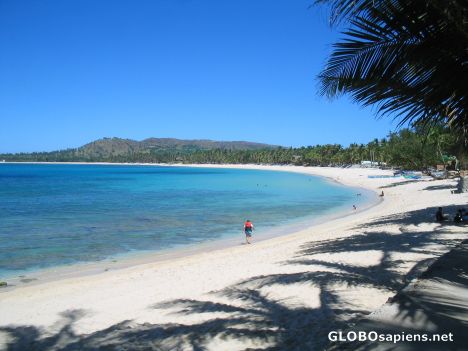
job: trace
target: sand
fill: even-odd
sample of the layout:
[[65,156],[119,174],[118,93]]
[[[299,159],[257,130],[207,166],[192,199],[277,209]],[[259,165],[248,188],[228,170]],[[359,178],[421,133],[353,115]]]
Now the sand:
[[[468,327],[468,239],[440,258],[433,264],[424,273],[401,290],[383,306],[361,320],[352,328],[364,331],[373,331],[383,335],[395,335],[400,339],[396,345],[393,341],[375,343],[370,341],[352,345],[352,350],[371,351],[410,350],[414,351],[467,350],[468,336],[466,332]],[[421,338],[425,336],[430,342],[413,343],[414,335]],[[338,343],[330,349],[343,350],[343,345]],[[409,340],[403,340],[403,336],[411,336]]]
[[328,344],[329,331],[347,327],[380,307],[440,256],[468,237],[468,228],[450,223],[434,223],[434,213],[438,206],[443,206],[446,212],[454,215],[456,207],[468,204],[468,194],[452,194],[451,189],[456,187],[456,180],[415,181],[392,178],[369,179],[367,175],[392,175],[389,171],[353,168],[324,168],[284,166],[235,166],[240,167],[299,172],[327,177],[348,185],[386,193],[381,203],[365,211],[356,213],[285,236],[245,245],[216,250],[113,270],[43,282],[35,281],[9,291],[0,291],[0,348],[88,350],[107,347],[111,349],[199,350],[238,350],[267,348],[320,350]]

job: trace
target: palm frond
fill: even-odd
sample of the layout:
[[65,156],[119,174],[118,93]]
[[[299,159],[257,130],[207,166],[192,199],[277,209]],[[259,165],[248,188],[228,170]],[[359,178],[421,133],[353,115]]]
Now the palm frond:
[[468,87],[468,38],[466,30],[460,30],[458,25],[452,25],[452,20],[459,24],[459,17],[450,16],[457,0],[446,0],[451,7],[441,11],[441,1],[433,1],[438,6],[432,6],[432,2],[417,0],[393,0],[395,1],[379,2],[379,6],[367,8],[350,20],[350,28],[343,32],[344,38],[336,44],[326,66],[320,75],[320,93],[329,97],[333,97],[343,94],[350,94],[354,100],[365,105],[376,105],[379,116],[392,115],[402,123],[426,125],[444,122],[451,128],[461,134],[466,142],[468,135],[467,103],[466,99]]

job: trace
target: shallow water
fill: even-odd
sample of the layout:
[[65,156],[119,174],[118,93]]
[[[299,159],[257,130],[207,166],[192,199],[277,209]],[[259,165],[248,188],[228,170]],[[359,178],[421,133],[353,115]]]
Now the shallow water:
[[356,189],[348,188],[321,178],[301,174],[269,171],[205,168],[112,165],[0,164],[0,277],[22,274],[31,270],[78,263],[99,261],[117,255],[150,250],[162,250],[242,235],[242,226],[245,219],[250,218],[256,226],[255,236],[263,236],[280,227],[295,223],[306,218],[317,218],[350,208],[352,204],[366,202],[366,195],[356,197]]

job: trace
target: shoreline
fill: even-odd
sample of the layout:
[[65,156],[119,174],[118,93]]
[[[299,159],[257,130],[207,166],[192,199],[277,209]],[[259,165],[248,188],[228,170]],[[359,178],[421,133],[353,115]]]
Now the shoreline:
[[[11,161],[0,163],[1,164],[8,164],[61,165],[92,165],[115,166],[137,166],[160,167],[179,167],[202,168],[216,168],[239,169],[261,170],[272,171],[284,171],[322,177],[345,186],[353,186],[354,182],[349,183],[338,176],[336,178],[328,171],[349,169],[356,170],[361,170],[365,173],[370,171],[373,172],[380,172],[384,175],[389,175],[394,173],[390,170],[382,170],[378,168],[352,168],[330,167],[308,166],[285,165],[263,164],[194,164],[172,163],[139,163],[105,162],[43,162],[29,161],[27,162]],[[369,184],[355,186],[371,190],[375,190],[378,188],[372,187],[368,188]],[[324,172],[320,171],[322,170],[327,170]]]
[[[360,187],[370,190],[375,190],[379,188],[368,183],[358,183],[361,185],[355,185],[355,182],[347,182],[345,178],[341,178],[332,174],[333,170],[360,170],[364,173],[371,172],[379,172],[383,175],[393,175],[393,170],[384,170],[377,168],[372,168],[348,167],[350,168],[334,167],[306,166],[286,165],[264,164],[194,164],[172,163],[136,163],[114,162],[47,162],[27,161],[25,162],[15,161],[0,162],[5,165],[11,164],[58,165],[92,165],[115,166],[137,166],[160,167],[182,167],[205,168],[217,168],[240,169],[283,171],[323,177],[339,184]],[[390,179],[388,183],[394,182],[398,179]]]
[[[292,234],[246,245],[206,252],[162,262],[150,263],[89,275],[23,287],[0,293],[0,345],[15,345],[15,337],[30,347],[45,345],[51,340],[67,340],[82,349],[91,349],[100,347],[137,349],[152,345],[163,350],[200,348],[210,350],[241,350],[270,347],[321,350],[328,344],[327,334],[332,330],[339,330],[376,310],[410,281],[421,274],[429,264],[468,237],[466,228],[450,222],[440,224],[434,221],[435,210],[441,205],[449,215],[468,202],[468,194],[452,194],[449,190],[456,186],[454,180],[422,180],[414,182],[391,178],[370,178],[366,176],[385,171],[369,169],[312,168],[287,166],[269,166],[275,168],[299,170],[303,168],[320,176],[329,177],[349,186],[360,186],[376,191],[385,190],[384,201],[368,210],[301,230]],[[28,335],[19,334],[28,329]]]
[[[34,268],[4,276],[1,280],[7,282],[8,286],[0,289],[0,295],[5,292],[14,290],[72,278],[80,278],[147,264],[156,264],[198,255],[213,251],[227,250],[244,244],[243,237],[221,237],[212,241],[191,244],[157,250],[127,252],[110,256],[98,261],[86,261],[41,268]],[[375,189],[371,189],[360,186],[347,185],[332,176],[325,176],[317,174],[311,167],[283,166],[260,165],[214,164],[163,164],[91,163],[83,163],[69,162],[65,163],[49,162],[5,162],[16,164],[20,163],[31,164],[59,164],[94,165],[139,166],[210,168],[220,168],[275,171],[296,173],[319,177],[336,184],[361,191],[374,193],[375,199],[368,198],[363,207],[359,207],[354,211],[339,209],[337,213],[320,215],[318,219],[312,219],[311,215],[305,218],[297,219],[288,224],[283,224],[271,229],[261,237],[254,237],[254,244],[279,238],[283,238],[314,227],[352,216],[358,215],[362,212],[368,211],[382,203],[383,199],[378,197]],[[286,227],[293,227],[287,231]]]

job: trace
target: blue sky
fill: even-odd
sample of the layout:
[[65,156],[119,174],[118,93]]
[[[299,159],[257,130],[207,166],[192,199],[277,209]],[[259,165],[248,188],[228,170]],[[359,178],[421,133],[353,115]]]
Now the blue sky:
[[245,140],[290,146],[336,143],[367,142],[375,137],[382,138],[396,127],[389,119],[376,120],[372,108],[363,109],[345,97],[331,101],[317,94],[317,76],[339,34],[328,26],[326,9],[318,7],[308,8],[313,0],[243,0],[231,1],[209,0],[43,0],[39,1],[0,0],[0,152],[40,151],[76,147],[98,138],[115,136],[140,140],[149,137],[171,137],[192,139]]

